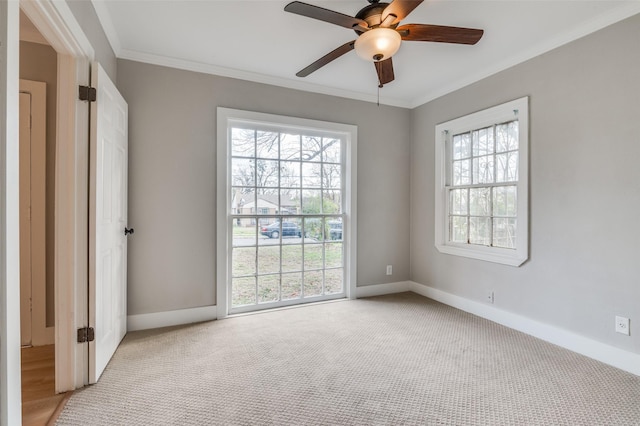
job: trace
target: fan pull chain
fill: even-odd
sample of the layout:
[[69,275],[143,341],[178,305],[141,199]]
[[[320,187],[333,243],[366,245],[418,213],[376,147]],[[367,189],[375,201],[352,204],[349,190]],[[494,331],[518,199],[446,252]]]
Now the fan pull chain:
[[377,105],[379,108],[380,104],[380,89],[382,86],[383,85],[379,84],[377,90]]

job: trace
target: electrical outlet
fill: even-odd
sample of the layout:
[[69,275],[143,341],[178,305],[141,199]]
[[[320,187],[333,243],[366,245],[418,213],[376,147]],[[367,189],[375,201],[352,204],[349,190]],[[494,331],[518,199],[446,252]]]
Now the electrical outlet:
[[386,275],[392,275],[392,265],[387,265],[386,268]]
[[495,303],[494,302],[494,292],[492,291],[488,291],[486,294],[486,301],[491,304]]
[[629,319],[624,317],[616,316],[615,319],[615,331],[622,334],[629,335],[630,335],[629,324],[630,326],[630,321]]

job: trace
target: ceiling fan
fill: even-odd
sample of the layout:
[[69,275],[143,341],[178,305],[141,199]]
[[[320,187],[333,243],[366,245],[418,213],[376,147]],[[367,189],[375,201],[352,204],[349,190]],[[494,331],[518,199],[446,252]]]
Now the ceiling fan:
[[298,1],[294,1],[285,6],[285,11],[330,23],[354,30],[359,37],[355,40],[345,43],[298,72],[297,77],[305,77],[343,55],[355,49],[357,54],[365,60],[373,61],[378,77],[380,87],[394,80],[392,57],[398,50],[402,41],[424,41],[475,45],[480,39],[485,31],[478,29],[422,24],[407,24],[399,26],[400,22],[424,0],[394,0],[389,3],[379,2],[379,0],[367,0],[370,4],[358,11],[354,17],[320,7]]

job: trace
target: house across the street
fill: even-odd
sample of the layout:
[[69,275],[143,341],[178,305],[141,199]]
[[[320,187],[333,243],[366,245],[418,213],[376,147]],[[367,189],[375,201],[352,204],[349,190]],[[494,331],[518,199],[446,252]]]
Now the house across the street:
[[[274,215],[287,214],[299,214],[299,202],[296,201],[285,195],[271,194],[256,194],[252,192],[244,194],[237,190],[232,201],[233,212],[240,215],[246,214],[251,215],[257,214],[266,216],[258,220],[260,225],[267,225],[278,220]],[[241,226],[252,226],[256,224],[254,218],[237,218],[236,225]]]

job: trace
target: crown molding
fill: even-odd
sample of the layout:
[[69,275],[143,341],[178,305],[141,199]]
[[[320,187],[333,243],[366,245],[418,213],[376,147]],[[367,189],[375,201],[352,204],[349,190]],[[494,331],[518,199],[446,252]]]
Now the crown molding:
[[[252,72],[245,71],[199,62],[136,51],[123,48],[105,2],[100,0],[91,0],[116,57],[139,62],[249,81],[309,92],[374,103],[379,102],[376,95],[340,89]],[[402,99],[380,96],[379,103],[383,105],[412,109],[472,84],[566,44],[620,21],[640,13],[640,1],[629,3],[596,17],[549,40],[538,44],[491,66],[479,70],[465,77],[411,99]]]
[[492,66],[479,70],[463,79],[458,80],[414,99],[408,102],[409,108],[415,108],[486,78],[564,45],[640,13],[640,0],[612,10],[608,13],[600,15],[582,25],[570,29],[547,41],[535,45]]
[[[215,65],[157,55],[122,49],[117,58],[173,68],[254,82],[309,92],[374,103],[378,102],[377,97],[373,95],[296,81],[288,79],[223,67]],[[385,105],[404,108],[410,108],[409,103],[403,100],[380,96],[380,105]]]

